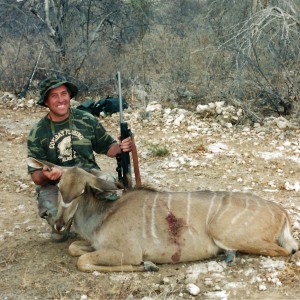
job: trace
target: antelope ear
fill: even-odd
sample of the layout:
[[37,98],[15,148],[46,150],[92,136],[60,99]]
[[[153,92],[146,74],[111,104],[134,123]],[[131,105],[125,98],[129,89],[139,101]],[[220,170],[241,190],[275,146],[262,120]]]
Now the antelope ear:
[[120,185],[118,182],[107,180],[91,175],[88,180],[87,183],[93,188],[103,192],[108,191],[120,190]]
[[90,187],[91,188],[93,188],[91,189],[96,191],[94,192],[104,193],[104,190],[100,188],[98,187],[100,186],[96,186],[92,184],[88,184],[86,185]]
[[29,156],[26,160],[27,165],[35,169],[43,169],[45,167],[50,169],[51,168],[57,166],[54,164],[46,161],[40,160],[38,160],[34,158],[30,157]]

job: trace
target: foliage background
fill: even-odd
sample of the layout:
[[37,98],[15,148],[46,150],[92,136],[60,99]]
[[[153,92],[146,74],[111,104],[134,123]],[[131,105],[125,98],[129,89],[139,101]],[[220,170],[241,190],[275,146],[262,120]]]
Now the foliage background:
[[0,0],[0,90],[20,93],[26,83],[30,82],[29,94],[34,93],[38,81],[48,75],[53,74],[66,77],[79,85],[82,98],[87,95],[95,97],[105,96],[116,92],[117,88],[115,77],[117,71],[121,71],[125,94],[134,105],[144,106],[151,100],[175,105],[202,104],[213,101],[226,101],[243,107],[255,121],[255,112],[261,112],[265,114],[290,115],[298,118],[299,85],[300,81],[299,68],[300,4],[298,0],[252,0],[246,1],[224,0],[68,0]]

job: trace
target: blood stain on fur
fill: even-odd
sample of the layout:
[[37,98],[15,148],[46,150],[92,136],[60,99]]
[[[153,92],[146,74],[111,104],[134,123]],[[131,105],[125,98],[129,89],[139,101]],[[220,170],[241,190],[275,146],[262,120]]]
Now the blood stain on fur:
[[171,258],[174,263],[176,263],[180,261],[181,251],[179,240],[180,235],[183,227],[184,227],[184,222],[182,218],[178,218],[171,212],[169,212],[166,218],[168,225],[170,236],[171,241],[177,246],[177,251],[173,254]]

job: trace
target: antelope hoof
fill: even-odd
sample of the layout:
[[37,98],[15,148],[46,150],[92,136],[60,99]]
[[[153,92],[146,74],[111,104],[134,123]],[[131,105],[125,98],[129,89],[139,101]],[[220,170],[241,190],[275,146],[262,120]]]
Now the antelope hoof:
[[149,261],[145,261],[143,262],[144,268],[145,271],[154,272],[158,271],[159,269],[153,262]]
[[226,253],[225,262],[228,264],[234,264],[235,262],[236,255],[236,251],[234,250],[227,250]]

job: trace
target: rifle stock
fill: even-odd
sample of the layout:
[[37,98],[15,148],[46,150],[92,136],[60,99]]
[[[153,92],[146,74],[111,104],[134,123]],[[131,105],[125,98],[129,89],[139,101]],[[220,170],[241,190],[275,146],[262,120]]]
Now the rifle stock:
[[141,178],[139,170],[139,165],[137,149],[135,144],[134,137],[135,136],[131,135],[132,145],[132,157],[134,170],[135,176],[136,186],[141,186]]

